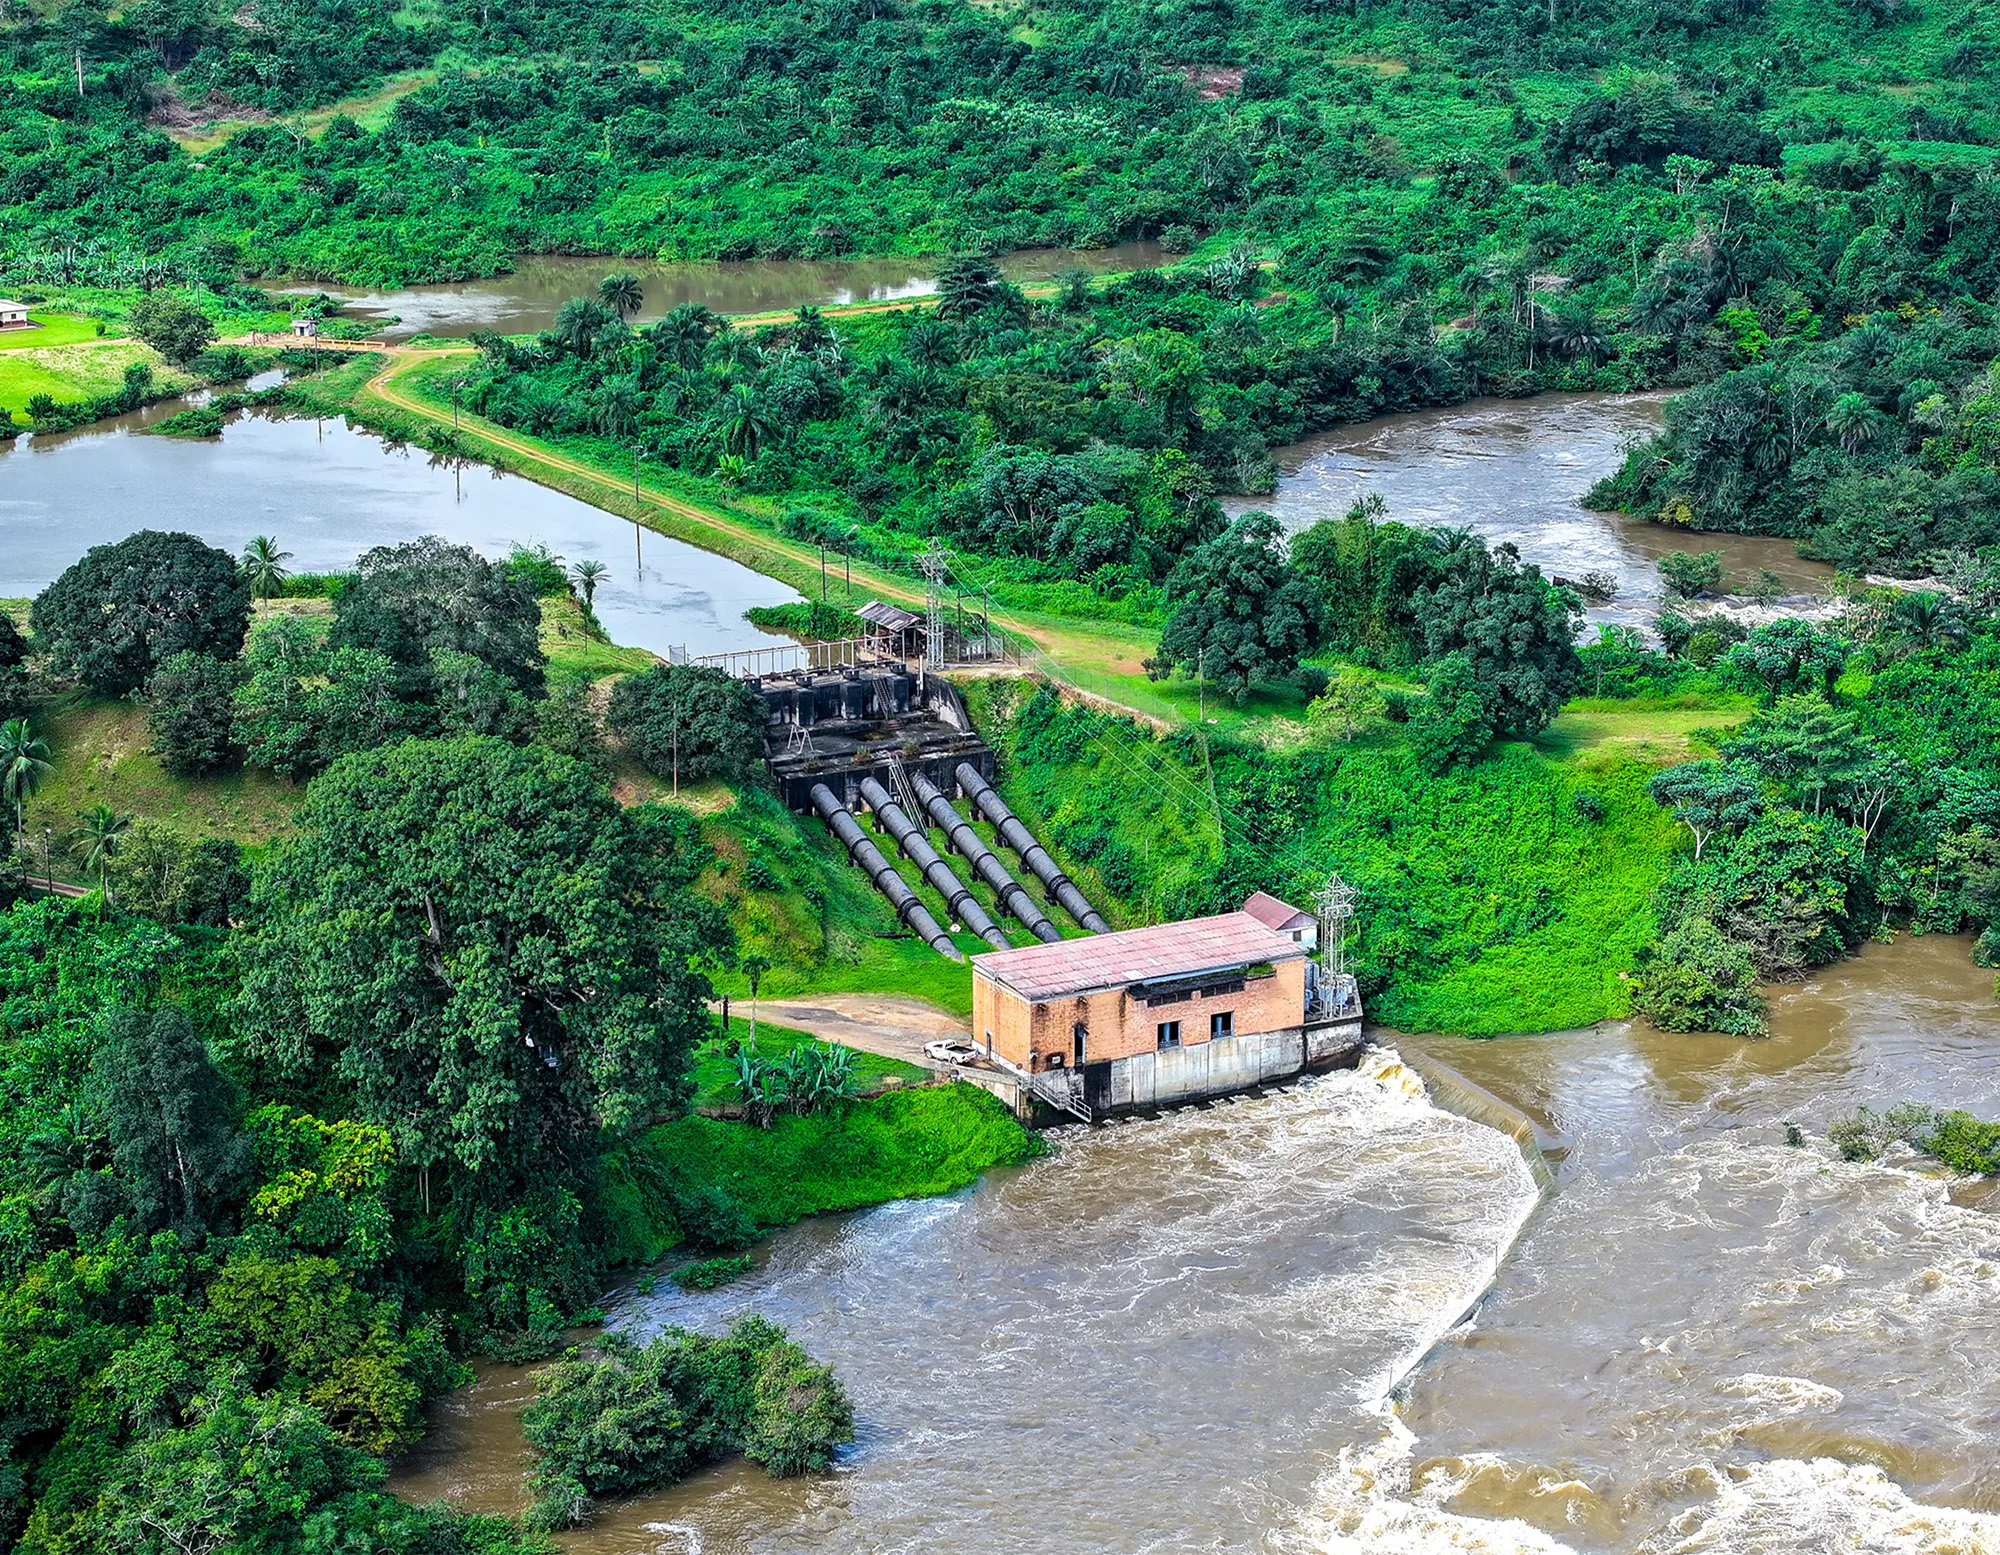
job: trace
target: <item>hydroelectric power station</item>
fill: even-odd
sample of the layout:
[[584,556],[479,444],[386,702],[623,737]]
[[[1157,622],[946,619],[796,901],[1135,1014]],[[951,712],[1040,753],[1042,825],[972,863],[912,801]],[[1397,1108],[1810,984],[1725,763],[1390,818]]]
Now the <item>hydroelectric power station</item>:
[[972,953],[974,1080],[1009,1097],[1024,1115],[1043,1108],[1085,1120],[1201,1100],[1352,1060],[1362,1045],[1362,1006],[1342,948],[1354,895],[1334,877],[1311,915],[1259,892],[1235,912],[1117,932],[997,791],[995,756],[973,725],[957,688],[941,673],[946,639],[935,605],[925,618],[875,601],[857,613],[876,629],[867,639],[754,650],[705,660],[741,675],[765,703],[765,760],[788,809],[818,818],[891,906],[905,929],[950,961],[969,959],[953,935],[968,934],[989,947]]

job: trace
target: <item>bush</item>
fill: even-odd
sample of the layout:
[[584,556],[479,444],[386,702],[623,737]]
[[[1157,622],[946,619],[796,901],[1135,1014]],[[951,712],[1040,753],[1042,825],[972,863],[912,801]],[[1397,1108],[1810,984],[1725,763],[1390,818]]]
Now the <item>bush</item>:
[[609,728],[628,741],[645,766],[658,776],[692,780],[710,778],[739,779],[751,773],[762,759],[766,711],[763,701],[741,681],[708,666],[660,665],[619,679],[609,703]]
[[129,310],[127,321],[134,334],[172,362],[192,363],[216,337],[213,323],[194,303],[166,291],[155,291],[142,296]]
[[720,1187],[710,1184],[674,1193],[673,1212],[685,1238],[698,1246],[727,1250],[745,1247],[756,1241],[759,1235],[757,1226],[739,1203]]
[[197,777],[230,766],[236,752],[233,696],[246,677],[241,660],[226,660],[184,650],[165,660],[146,683],[147,721],[153,751],[167,772],[177,777]]
[[132,823],[109,867],[109,875],[119,906],[162,922],[221,928],[246,914],[250,880],[239,844],[223,838],[196,838],[169,823],[143,818]]
[[1762,1035],[1766,1011],[1749,954],[1724,936],[1708,919],[1690,916],[1684,919],[1655,947],[1643,970],[1642,983],[1633,1007],[1661,1028],[1672,1031],[1708,1031],[1741,1036]]
[[825,1468],[838,1446],[853,1439],[853,1413],[837,1380],[770,1323],[751,1315],[740,1320],[721,1339],[672,1329],[642,1348],[621,1334],[607,1334],[598,1344],[599,1359],[586,1359],[579,1350],[543,1373],[523,1420],[525,1435],[541,1456],[529,1482],[536,1498],[529,1520],[540,1527],[579,1526],[589,1520],[596,1496],[664,1488],[709,1462],[743,1451],[780,1476]]
[[162,663],[183,650],[231,660],[241,653],[250,618],[249,592],[232,557],[189,534],[142,530],[116,543],[91,548],[35,599],[31,620],[38,646],[49,654],[53,673],[104,695],[122,695],[141,686]]
[[751,1413],[744,1435],[744,1453],[779,1478],[825,1471],[831,1465],[837,1447],[854,1439],[854,1412],[832,1368],[816,1363],[798,1345],[783,1339],[765,1351],[758,1370]]
[[717,1257],[689,1263],[673,1271],[671,1277],[675,1284],[686,1290],[709,1291],[731,1282],[749,1272],[753,1265],[753,1259],[747,1255]]
[[1589,824],[1602,823],[1607,817],[1609,812],[1602,797],[1592,789],[1578,789],[1572,797],[1572,809],[1579,820]]

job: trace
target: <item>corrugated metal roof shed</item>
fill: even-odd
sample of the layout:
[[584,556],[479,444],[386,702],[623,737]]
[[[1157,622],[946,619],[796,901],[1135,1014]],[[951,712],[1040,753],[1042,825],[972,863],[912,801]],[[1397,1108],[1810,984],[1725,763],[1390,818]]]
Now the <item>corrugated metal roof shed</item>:
[[1257,891],[1244,901],[1241,911],[1251,915],[1273,930],[1286,931],[1312,919],[1301,910],[1265,892]]
[[974,969],[1033,1003],[1149,981],[1233,970],[1259,963],[1299,959],[1307,954],[1303,947],[1243,911],[974,956]]
[[882,601],[870,601],[855,612],[858,616],[892,632],[904,631],[918,624],[920,619],[916,614]]

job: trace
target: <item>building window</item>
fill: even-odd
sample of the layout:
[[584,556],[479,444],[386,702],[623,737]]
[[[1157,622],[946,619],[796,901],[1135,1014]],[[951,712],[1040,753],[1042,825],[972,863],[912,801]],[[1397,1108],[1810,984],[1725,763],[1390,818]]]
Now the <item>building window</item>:
[[1086,1063],[1088,1033],[1085,1024],[1078,1023],[1073,1026],[1073,1061],[1076,1066],[1080,1067]]
[[1225,1011],[1212,1014],[1210,1022],[1210,1040],[1234,1037],[1233,1012]]
[[1181,1023],[1178,1021],[1160,1022],[1157,1028],[1157,1048],[1163,1050],[1181,1047]]

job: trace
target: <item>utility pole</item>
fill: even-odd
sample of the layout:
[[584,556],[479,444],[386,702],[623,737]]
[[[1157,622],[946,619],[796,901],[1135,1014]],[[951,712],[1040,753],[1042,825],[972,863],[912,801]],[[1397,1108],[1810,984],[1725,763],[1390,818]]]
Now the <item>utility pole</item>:
[[79,100],[85,96],[83,57],[80,45],[75,52],[75,71]]
[[828,581],[826,559],[826,547],[825,542],[822,538],[818,543],[819,554],[822,577],[822,585],[821,604],[827,603]]
[[642,529],[640,521],[642,506],[640,479],[640,468],[644,455],[643,450],[635,445],[634,454],[634,510],[635,550],[635,580],[643,566],[642,545]]
[[1197,669],[1198,685],[1198,724],[1205,725],[1205,648],[1198,649]]
[[677,798],[679,793],[678,782],[678,739],[680,718],[678,706],[676,710],[672,733],[672,769],[673,795]]

